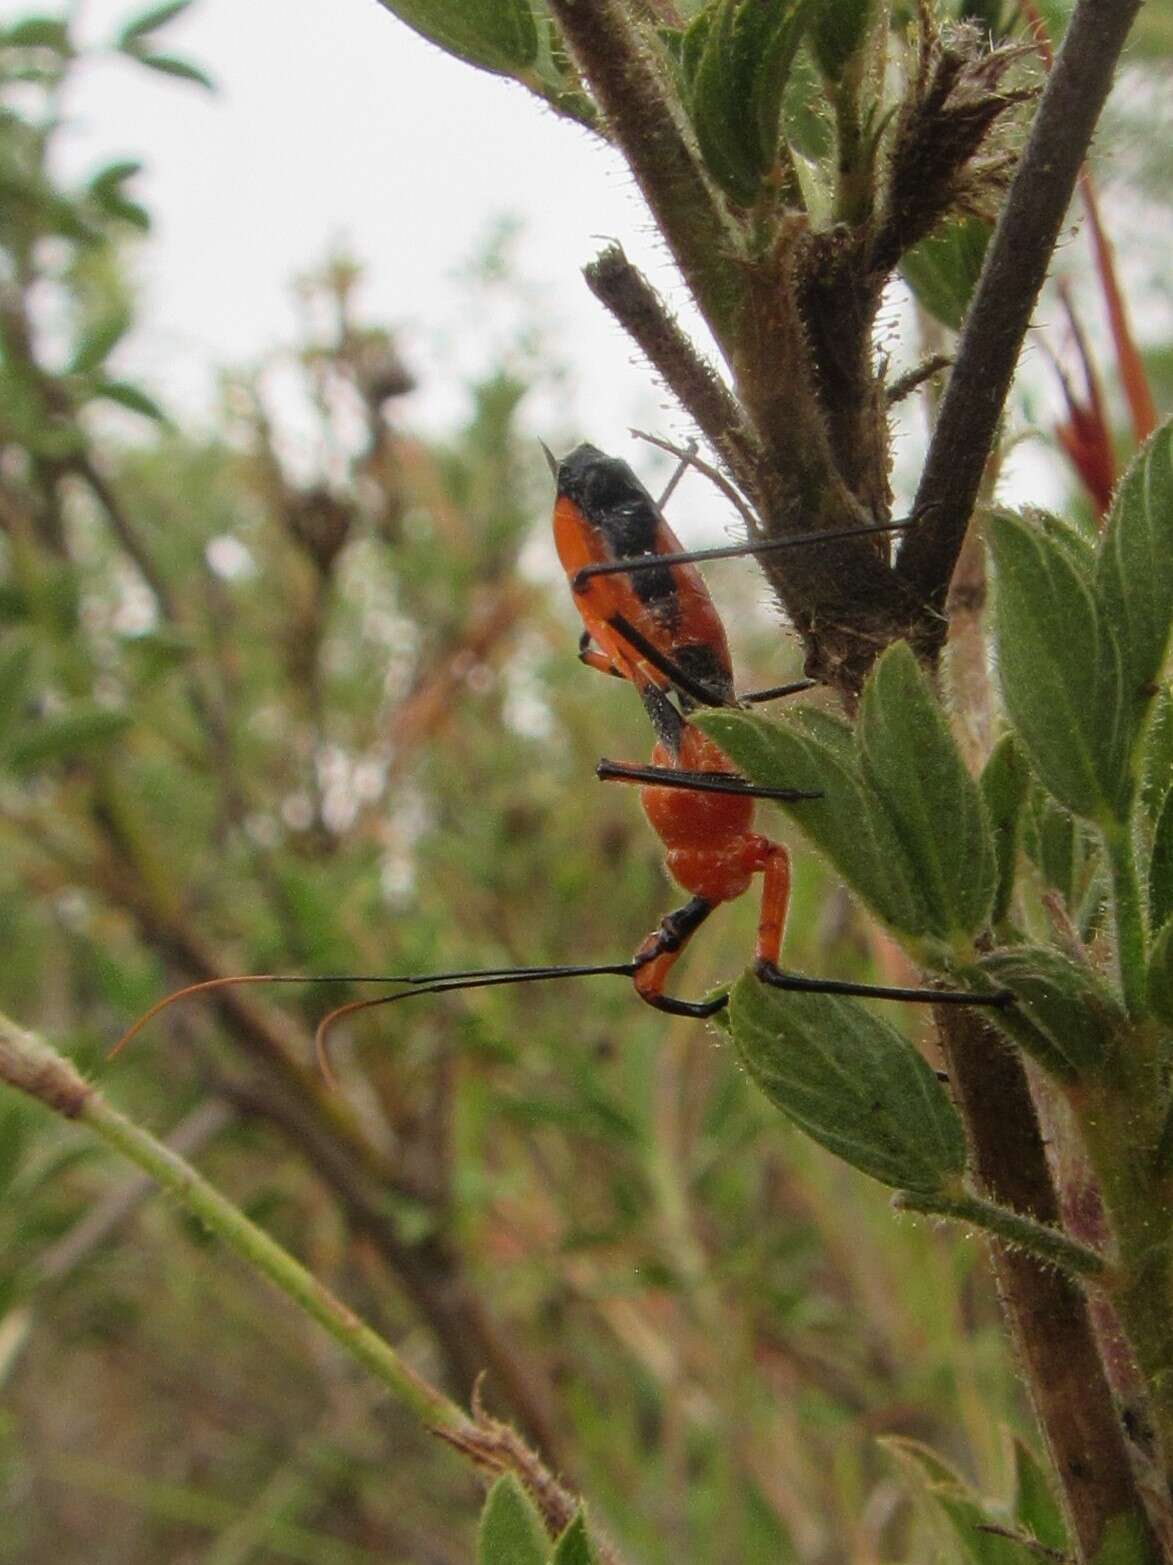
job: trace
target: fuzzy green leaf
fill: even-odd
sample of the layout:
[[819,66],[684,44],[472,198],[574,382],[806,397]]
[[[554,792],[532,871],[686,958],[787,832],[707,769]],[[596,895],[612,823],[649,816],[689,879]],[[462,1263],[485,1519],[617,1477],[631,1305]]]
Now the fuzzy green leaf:
[[812,842],[883,922],[903,933],[920,937],[932,928],[909,861],[887,811],[857,767],[852,730],[830,716],[811,710],[780,723],[752,713],[718,712],[699,714],[694,721],[720,745],[740,772],[757,785],[822,791],[823,797],[784,807]]
[[1098,556],[1097,584],[1105,618],[1115,629],[1121,651],[1124,695],[1134,736],[1139,733],[1142,716],[1155,691],[1153,687],[1163,665],[1173,625],[1173,422],[1168,422],[1146,444],[1131,463],[1117,491]]
[[1012,1443],[1014,1470],[1014,1516],[1019,1526],[1043,1547],[1067,1554],[1068,1540],[1061,1510],[1054,1494],[1049,1476],[1032,1452],[1018,1436],[1014,1436]]
[[690,26],[683,45],[684,72],[691,89],[691,111],[701,152],[709,171],[725,191],[741,205],[752,205],[778,156],[782,108],[789,73],[810,16],[811,0],[720,0],[711,13],[704,13]]
[[1155,827],[1149,866],[1148,893],[1151,927],[1158,930],[1173,913],[1173,786],[1167,793]]
[[1013,734],[1004,734],[992,751],[981,774],[979,784],[989,820],[996,865],[996,886],[990,917],[992,923],[997,924],[1007,916],[1013,891],[1023,805],[1027,796],[1030,780],[1029,769]]
[[1151,824],[1155,821],[1164,805],[1166,794],[1173,776],[1173,687],[1166,685],[1157,694],[1147,724],[1140,764],[1140,781],[1138,802]]
[[900,270],[920,305],[934,318],[955,331],[960,329],[980,273],[991,230],[989,223],[977,217],[968,217],[945,224],[905,253],[900,262]]
[[1025,944],[985,955],[980,965],[996,984],[1009,988],[1018,998],[1019,1005],[995,1012],[993,1019],[1017,1040],[1016,1026],[1024,1019],[1041,1032],[1074,1073],[1097,1068],[1111,1048],[1114,1033],[1124,1020],[1122,1007],[1107,983],[1097,974],[1049,946]]
[[811,35],[814,53],[823,72],[833,83],[838,81],[847,65],[864,44],[872,17],[872,0],[819,0]]
[[1038,784],[1031,780],[1022,817],[1022,841],[1025,852],[1040,872],[1046,885],[1058,891],[1069,909],[1075,909],[1086,890],[1097,860],[1098,846],[1093,830],[1061,806]]
[[112,743],[128,729],[132,721],[129,714],[107,708],[77,703],[70,711],[37,720],[22,727],[10,740],[3,758],[6,765],[16,772],[26,772],[40,766],[69,758],[83,751]]
[[996,644],[1001,683],[1009,716],[1036,773],[1052,795],[1074,813],[1092,820],[1123,815],[1127,803],[1126,728],[1121,715],[1122,680],[1120,654],[1111,626],[1065,549],[1042,531],[1007,513],[993,514],[990,535],[996,571]]
[[549,1540],[539,1515],[519,1481],[512,1473],[506,1473],[495,1482],[489,1492],[481,1515],[478,1532],[477,1565],[546,1565],[549,1551]]
[[492,73],[515,76],[533,65],[538,52],[538,32],[529,0],[380,0],[382,4],[415,31],[456,57]]
[[1159,1019],[1168,1025],[1173,1026],[1173,916],[1163,926],[1154,941],[1148,965],[1147,980],[1147,995],[1150,1008]]
[[941,710],[909,645],[898,641],[877,662],[862,694],[857,732],[863,774],[887,809],[928,907],[934,933],[946,941],[954,934],[973,935],[985,924],[992,906],[998,877],[988,817],[980,791],[966,769]]
[[133,46],[140,40],[171,22],[190,7],[194,0],[169,0],[169,2],[153,7],[134,18],[121,29],[117,38],[117,47],[124,50]]
[[1005,1529],[991,1532],[990,1525],[1001,1526],[995,1511],[930,1449],[916,1441],[890,1436],[880,1443],[897,1460],[910,1487],[919,1495],[949,1557],[964,1561],[966,1565],[1038,1565],[1038,1554],[1031,1549],[1029,1540],[1005,1536]]
[[550,1558],[550,1565],[597,1565],[597,1557],[589,1538],[583,1513],[580,1509],[560,1537]]
[[778,992],[747,974],[734,986],[729,1000],[731,1025],[738,1054],[765,1095],[799,1127],[834,1154],[878,1180],[899,1189],[934,1192],[956,1179],[964,1169],[965,1147],[961,1123],[935,1075],[908,1040],[856,1002],[834,995]]

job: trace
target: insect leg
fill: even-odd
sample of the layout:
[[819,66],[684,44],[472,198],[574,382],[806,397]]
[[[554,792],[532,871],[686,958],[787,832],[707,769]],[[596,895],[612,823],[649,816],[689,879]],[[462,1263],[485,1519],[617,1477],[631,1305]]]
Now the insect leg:
[[614,761],[604,758],[597,764],[596,775],[601,781],[616,780],[696,792],[709,792],[790,802],[824,797],[820,791],[772,788],[752,784],[731,771],[690,771],[644,764]]
[[608,675],[625,680],[628,676],[611,659],[603,650],[593,645],[590,631],[584,630],[579,641],[578,658],[586,666]]
[[685,906],[664,916],[658,928],[650,934],[637,950],[632,960],[634,985],[638,994],[647,1004],[670,1014],[699,1018],[708,1017],[723,1009],[728,1003],[727,995],[722,994],[710,1001],[690,1002],[665,995],[663,991],[669,973],[692,936],[713,910],[715,904],[695,895]]

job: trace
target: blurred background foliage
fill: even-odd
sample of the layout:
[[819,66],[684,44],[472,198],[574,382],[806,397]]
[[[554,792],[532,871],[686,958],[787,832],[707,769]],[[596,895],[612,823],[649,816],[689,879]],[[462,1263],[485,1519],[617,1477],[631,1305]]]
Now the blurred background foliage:
[[[434,1376],[466,1399],[482,1370],[488,1404],[524,1426],[634,1560],[647,1561],[923,1561],[935,1546],[882,1437],[923,1440],[990,1495],[1009,1495],[1012,1433],[1030,1434],[979,1248],[889,1213],[886,1194],[781,1126],[707,1028],[651,1013],[611,980],[431,998],[359,1019],[335,1038],[340,1092],[326,1091],[311,1064],[312,1029],[339,989],[236,990],[171,1009],[114,1064],[104,1052],[140,1011],[172,986],[232,972],[415,972],[476,965],[624,959],[672,899],[633,795],[594,783],[597,756],[642,757],[649,742],[632,692],[576,663],[577,622],[543,543],[549,478],[524,420],[526,397],[560,372],[536,318],[489,375],[466,389],[466,418],[439,440],[412,432],[412,376],[388,330],[362,316],[358,267],[336,254],[299,285],[304,333],[270,364],[225,374],[220,410],[200,428],[181,429],[115,367],[134,314],[126,252],[150,226],[124,161],[66,189],[53,173],[63,90],[79,60],[64,22],[30,16],[0,36],[0,929],[0,1006],[64,1043],[116,1099],[195,1155],[214,1180]],[[0,1560],[405,1562],[448,1565],[468,1559],[479,1496],[450,1455],[384,1402],[298,1317],[111,1161],[18,1099],[0,1100]],[[809,972],[865,977],[890,960],[808,855],[802,855],[788,960]],[[792,677],[796,654],[763,614],[750,568],[731,564],[718,580],[749,686]],[[728,909],[690,957],[681,990],[693,994],[744,965],[755,909]],[[517,307],[507,248],[466,273],[470,308]],[[113,41],[149,69],[199,82],[155,37],[171,6]],[[591,431],[546,430],[559,451]]]

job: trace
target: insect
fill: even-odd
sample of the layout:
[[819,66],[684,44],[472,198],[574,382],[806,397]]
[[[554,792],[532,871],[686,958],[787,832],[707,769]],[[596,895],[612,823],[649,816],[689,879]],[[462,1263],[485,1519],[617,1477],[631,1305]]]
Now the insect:
[[578,656],[589,668],[632,684],[651,722],[656,741],[648,764],[603,759],[596,768],[599,779],[638,785],[644,813],[665,847],[667,871],[690,899],[664,916],[628,962],[496,969],[465,969],[422,975],[344,975],[330,978],[266,974],[211,979],[174,992],[144,1014],[114,1047],[118,1050],[157,1012],[181,996],[234,983],[279,982],[384,983],[404,986],[393,994],[351,1001],[330,1012],[319,1025],[316,1046],[326,1074],[325,1036],[343,1016],[423,994],[575,977],[614,975],[629,978],[641,999],[662,1012],[700,1018],[711,1016],[727,1005],[727,993],[692,1002],[665,993],[669,975],[688,943],[715,908],[744,894],[759,873],[762,885],[753,967],[761,982],[785,990],[867,996],[911,1003],[1009,1004],[1010,994],[882,986],[789,974],[779,967],[790,893],[790,857],[784,845],[752,830],[756,799],[795,802],[822,796],[815,792],[755,786],[738,775],[718,745],[689,720],[698,708],[738,707],[799,692],[815,683],[809,679],[737,697],[725,628],[696,564],[700,560],[820,543],[846,536],[892,531],[907,524],[866,525],[769,542],[685,552],[663,517],[663,511],[626,463],[584,443],[559,462],[546,452],[556,484],[553,524],[555,544],[583,624]]

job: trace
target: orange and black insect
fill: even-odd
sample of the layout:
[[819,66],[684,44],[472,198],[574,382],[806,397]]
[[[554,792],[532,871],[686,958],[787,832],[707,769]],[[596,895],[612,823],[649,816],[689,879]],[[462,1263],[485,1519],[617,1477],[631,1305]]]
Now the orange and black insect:
[[343,1016],[423,994],[575,977],[616,975],[631,979],[641,999],[659,1010],[692,1017],[709,1017],[727,1005],[727,994],[692,1002],[665,993],[668,976],[688,942],[717,906],[743,896],[759,872],[763,879],[753,969],[761,981],[784,990],[855,995],[921,1003],[1005,1004],[1009,994],[881,986],[784,973],[779,964],[790,893],[790,859],[785,846],[752,830],[755,799],[796,802],[819,794],[755,786],[738,775],[721,749],[688,719],[699,707],[736,707],[809,689],[810,679],[737,697],[726,632],[696,561],[827,542],[840,537],[893,530],[904,524],[862,526],[771,542],[683,551],[660,508],[627,464],[583,443],[558,463],[547,453],[557,485],[553,519],[555,544],[584,627],[578,653],[588,667],[632,683],[650,720],[656,738],[650,764],[602,760],[597,769],[599,779],[637,784],[645,815],[666,848],[666,869],[690,900],[664,917],[628,962],[493,969],[465,969],[422,975],[369,975],[322,978],[265,974],[210,980],[176,992],[144,1014],[117,1047],[167,1004],[183,995],[242,982],[374,982],[404,986],[395,993],[348,1003],[331,1012],[318,1028],[319,1055],[327,1028]]

